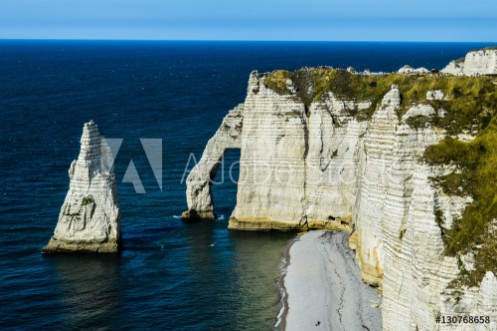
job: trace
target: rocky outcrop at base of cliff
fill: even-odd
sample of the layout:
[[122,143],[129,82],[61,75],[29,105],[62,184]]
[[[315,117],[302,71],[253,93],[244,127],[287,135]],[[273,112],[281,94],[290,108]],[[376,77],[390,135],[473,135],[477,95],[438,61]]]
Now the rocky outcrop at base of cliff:
[[114,157],[110,149],[99,132],[98,127],[94,122],[90,121],[84,125],[81,141],[81,149],[77,160],[73,161],[69,170],[70,186],[61,210],[55,231],[47,246],[42,249],[44,253],[85,252],[90,253],[118,253],[121,248],[120,210],[116,188],[114,170],[112,165]]

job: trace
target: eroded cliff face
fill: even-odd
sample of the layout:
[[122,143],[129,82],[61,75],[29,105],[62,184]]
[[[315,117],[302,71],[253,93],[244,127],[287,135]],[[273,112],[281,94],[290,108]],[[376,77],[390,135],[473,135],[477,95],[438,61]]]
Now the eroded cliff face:
[[371,107],[369,102],[360,103],[339,100],[331,94],[321,103],[313,103],[309,108],[295,96],[295,88],[289,83],[289,95],[279,95],[264,85],[264,77],[253,71],[250,77],[247,96],[243,105],[231,111],[223,121],[222,125],[208,144],[199,162],[187,179],[187,199],[189,210],[183,214],[184,219],[191,220],[193,215],[205,215],[209,218],[214,218],[209,182],[216,170],[215,164],[219,162],[225,150],[229,148],[241,148],[239,188],[237,195],[237,205],[230,219],[229,228],[248,230],[306,230],[314,228],[348,229],[358,184],[357,165],[361,140],[356,138],[365,132],[368,122],[358,122],[349,113]]
[[[426,148],[439,142],[449,133],[429,123],[434,117],[445,118],[444,104],[416,102],[403,109],[401,103],[403,93],[396,84],[375,104],[366,98],[338,97],[329,90],[307,105],[297,94],[298,86],[288,78],[279,92],[267,87],[266,76],[253,72],[250,76],[247,97],[242,107],[230,112],[206,149],[199,164],[217,163],[226,148],[241,147],[240,172],[236,207],[229,221],[229,228],[239,230],[304,230],[322,228],[351,231],[350,246],[355,249],[364,282],[378,285],[383,295],[382,312],[384,330],[473,330],[497,328],[496,298],[497,280],[493,272],[488,272],[479,287],[461,287],[456,291],[448,285],[462,272],[457,257],[445,256],[442,232],[450,228],[472,199],[463,195],[446,195],[431,179],[455,171],[452,165],[429,165],[422,159]],[[187,193],[189,213],[210,214],[213,210],[212,202],[201,188],[208,187],[213,167],[209,167],[189,176]],[[455,314],[489,316],[491,323],[486,325],[466,324],[451,325],[436,323],[436,317]],[[441,90],[430,90],[420,99],[437,102],[448,99]],[[231,139],[222,138],[217,150],[211,144],[228,133]],[[241,124],[231,125],[234,111]]]
[[81,141],[81,149],[77,160],[73,161],[69,170],[70,186],[62,207],[54,234],[42,252],[49,253],[79,252],[102,253],[116,253],[121,249],[120,210],[115,181],[112,152],[100,134],[97,125],[91,121],[84,125]]
[[286,229],[304,224],[303,213],[305,194],[305,161],[308,150],[307,114],[304,104],[295,100],[293,95],[279,95],[264,86],[263,81],[259,80],[257,73],[252,73],[249,83],[248,92],[244,105],[243,129],[241,133],[240,182],[237,198],[238,203],[230,220],[230,229],[239,228],[247,230],[273,229]]
[[455,60],[451,62],[441,71],[448,74],[463,76],[461,75],[470,76],[489,75],[493,75],[497,74],[497,49],[493,48],[494,49],[486,49],[469,52],[464,59]]

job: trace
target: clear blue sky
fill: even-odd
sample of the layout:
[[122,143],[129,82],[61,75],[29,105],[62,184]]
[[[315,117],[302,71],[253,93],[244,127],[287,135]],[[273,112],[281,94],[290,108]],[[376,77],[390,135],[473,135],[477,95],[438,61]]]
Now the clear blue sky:
[[99,39],[155,39],[178,40],[275,40],[390,41],[497,41],[497,0],[276,0],[58,0],[0,0],[0,38]]

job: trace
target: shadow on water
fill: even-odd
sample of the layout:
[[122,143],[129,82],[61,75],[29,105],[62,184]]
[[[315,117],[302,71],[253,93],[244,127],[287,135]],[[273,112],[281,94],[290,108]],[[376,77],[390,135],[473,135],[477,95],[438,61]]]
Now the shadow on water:
[[61,255],[59,256],[48,256],[47,260],[54,265],[55,275],[59,281],[60,303],[64,308],[67,315],[58,327],[60,329],[87,329],[112,330],[118,328],[116,317],[121,305],[121,299],[118,282],[121,260],[119,256],[73,255]]
[[[238,329],[243,329],[245,325],[261,325],[268,330],[276,324],[276,317],[281,307],[281,297],[277,287],[277,283],[281,277],[282,259],[286,247],[291,239],[295,237],[295,233],[278,233],[274,232],[260,233],[230,231],[229,237],[233,244],[235,255],[236,264],[235,269],[236,276],[239,280],[240,288],[240,306],[237,312],[236,323]],[[272,312],[269,314],[254,314],[253,311],[261,311]]]

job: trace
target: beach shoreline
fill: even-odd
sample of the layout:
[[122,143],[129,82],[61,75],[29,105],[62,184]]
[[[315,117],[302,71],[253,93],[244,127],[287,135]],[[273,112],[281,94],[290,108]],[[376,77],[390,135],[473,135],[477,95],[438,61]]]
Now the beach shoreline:
[[288,312],[288,294],[284,284],[284,280],[287,272],[287,269],[290,264],[290,250],[292,247],[299,239],[304,233],[300,233],[288,243],[284,250],[282,257],[282,261],[281,274],[277,282],[277,286],[281,293],[281,298],[280,300],[281,304],[281,308],[277,316],[277,321],[275,325],[275,329],[280,330],[285,330],[286,324],[286,316]]
[[354,253],[348,246],[348,232],[320,231],[308,232],[300,235],[289,243],[283,258],[285,265],[282,271],[282,276],[279,281],[282,291],[282,308],[278,316],[277,329],[288,331],[297,330],[381,330],[382,326],[381,319],[380,298],[375,289],[362,282],[359,268],[355,260]]

